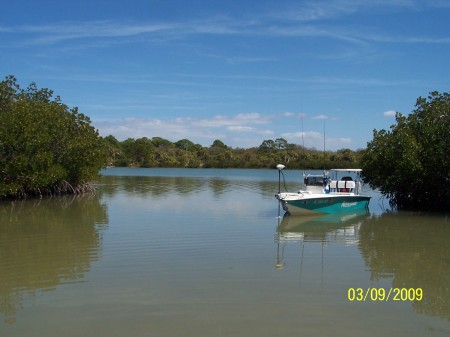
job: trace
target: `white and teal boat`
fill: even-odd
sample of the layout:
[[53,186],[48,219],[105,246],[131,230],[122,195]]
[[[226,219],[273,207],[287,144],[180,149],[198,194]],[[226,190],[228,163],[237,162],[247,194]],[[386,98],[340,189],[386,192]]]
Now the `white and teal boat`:
[[[296,192],[278,192],[275,196],[279,201],[283,209],[290,214],[295,215],[308,215],[321,213],[330,214],[328,213],[348,212],[357,210],[368,209],[368,205],[371,197],[360,194],[361,190],[361,169],[334,169],[329,172],[325,172],[321,175],[305,175],[304,178],[305,189]],[[284,166],[280,164],[277,167],[279,171],[279,177]]]

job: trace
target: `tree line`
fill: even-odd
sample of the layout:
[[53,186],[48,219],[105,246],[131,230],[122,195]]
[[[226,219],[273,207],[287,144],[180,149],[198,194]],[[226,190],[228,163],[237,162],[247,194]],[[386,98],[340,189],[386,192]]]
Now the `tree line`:
[[245,148],[233,148],[225,144],[220,140],[216,140],[208,147],[196,144],[187,139],[182,139],[175,142],[159,137],[148,138],[144,137],[136,139],[130,138],[120,142],[112,135],[103,138],[108,149],[108,165],[124,167],[178,167],[201,168],[274,168],[278,163],[282,163],[291,169],[312,169],[354,167],[358,166],[358,160],[361,151],[353,151],[349,149],[344,149],[336,151],[319,151],[315,149],[308,149],[296,144],[289,143],[282,138],[264,140],[259,147]]

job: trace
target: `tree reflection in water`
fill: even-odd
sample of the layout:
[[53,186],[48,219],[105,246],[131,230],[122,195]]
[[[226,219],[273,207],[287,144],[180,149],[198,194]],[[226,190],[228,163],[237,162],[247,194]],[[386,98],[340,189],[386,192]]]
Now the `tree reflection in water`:
[[423,300],[413,302],[414,309],[419,313],[450,319],[450,251],[449,247],[450,231],[450,225],[447,218],[440,215],[424,215],[416,213],[387,213],[377,217],[373,217],[366,220],[360,230],[360,241],[359,246],[365,261],[371,272],[371,280],[377,280],[383,278],[393,278],[392,287],[403,288],[423,288]]
[[[420,287],[423,291],[423,300],[411,302],[414,310],[419,313],[450,320],[450,251],[449,247],[450,227],[447,217],[440,215],[426,215],[418,213],[397,213],[385,213],[379,216],[371,216],[360,214],[346,219],[340,214],[309,217],[284,216],[278,227],[277,238],[279,242],[295,241],[300,242],[314,241],[323,243],[330,242],[340,242],[345,244],[351,241],[357,245],[371,274],[371,281],[378,281],[384,279],[392,279],[392,288],[416,289]],[[283,267],[282,251],[277,251],[277,268]]]
[[13,323],[15,319],[15,312],[23,306],[27,294],[34,297],[38,291],[53,289],[60,284],[70,282],[82,282],[85,273],[89,271],[91,263],[99,258],[102,228],[108,223],[107,206],[100,203],[98,196],[65,196],[38,200],[6,201],[0,204],[0,312],[4,314],[6,323]]

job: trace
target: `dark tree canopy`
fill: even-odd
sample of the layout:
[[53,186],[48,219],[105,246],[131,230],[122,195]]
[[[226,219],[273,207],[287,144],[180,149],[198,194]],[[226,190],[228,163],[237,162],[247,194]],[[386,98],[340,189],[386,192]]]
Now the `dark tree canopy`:
[[194,143],[187,139],[183,139],[174,143],[177,148],[188,151],[192,151],[191,152],[196,150],[196,147]]
[[277,148],[277,144],[274,140],[270,139],[266,140],[265,139],[259,147],[259,150],[264,151],[272,151],[276,149]]
[[4,81],[0,82],[0,197],[19,197],[27,195],[38,195],[56,193],[81,191],[86,184],[96,178],[100,169],[104,165],[106,158],[106,148],[98,133],[90,124],[90,119],[75,108],[70,108],[61,102],[59,96],[52,100],[53,92],[48,89],[40,89],[33,83],[26,89],[21,89],[13,76],[8,76]]
[[399,113],[395,114],[397,124],[391,126],[390,130],[374,130],[373,138],[362,155],[360,162],[366,180],[372,188],[379,188],[382,194],[390,198],[391,205],[400,209],[427,210],[450,210],[450,95],[446,93],[431,92],[427,99],[420,97],[417,101],[415,110],[407,117]]
[[221,140],[216,139],[211,146],[212,147],[220,148],[225,149],[229,148],[228,147],[228,146],[224,144]]

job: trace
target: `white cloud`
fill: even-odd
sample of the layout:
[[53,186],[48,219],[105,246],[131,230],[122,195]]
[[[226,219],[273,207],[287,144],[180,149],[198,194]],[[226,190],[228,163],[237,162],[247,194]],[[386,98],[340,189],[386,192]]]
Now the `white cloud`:
[[256,133],[260,135],[265,135],[267,136],[274,135],[274,131],[270,130],[257,130]]
[[101,135],[104,136],[111,134],[120,140],[128,138],[155,137],[161,137],[169,139],[173,141],[184,138],[195,139],[198,143],[202,139],[212,139],[221,138],[225,135],[220,132],[214,132],[209,128],[195,127],[195,120],[191,119],[179,118],[172,120],[151,119],[137,118],[125,118],[120,120],[110,121],[94,121],[93,125],[98,128]]
[[53,44],[68,40],[87,38],[111,38],[122,37],[120,38],[135,36],[143,34],[154,34],[168,32],[179,29],[178,24],[170,24],[166,23],[160,24],[123,24],[107,21],[91,21],[89,22],[66,22],[37,26],[23,26],[15,29],[16,32],[34,34],[37,36],[32,41],[37,44]]
[[339,141],[342,143],[350,143],[352,142],[351,138],[339,138]]
[[218,128],[230,126],[236,127],[237,126],[242,126],[250,124],[266,124],[270,122],[269,117],[260,115],[259,113],[250,113],[246,114],[240,114],[232,116],[225,116],[219,115],[212,118],[208,118],[193,120],[194,126],[203,127],[207,127]]
[[325,115],[321,114],[313,117],[312,118],[312,119],[319,120],[325,120],[329,118]]
[[227,130],[235,132],[246,132],[254,130],[254,128],[253,127],[245,126],[238,126],[234,125],[236,126],[231,126],[227,127]]
[[[281,136],[291,143],[300,144],[304,143],[306,148],[310,148],[323,149],[324,143],[324,137],[322,133],[314,131],[305,131],[307,132],[302,132],[282,133]],[[344,147],[346,147],[353,142],[351,138],[341,137],[337,138],[331,137],[326,137],[325,142],[326,150],[330,150],[335,151]]]
[[[223,141],[231,139],[233,134],[238,133],[256,136],[265,136],[275,134],[272,130],[258,128],[259,125],[266,124],[270,122],[269,118],[258,113],[252,113],[248,114],[241,114],[230,116],[217,116],[210,118],[181,117],[170,119],[126,118],[113,121],[109,120],[104,120],[94,121],[93,124],[99,131],[102,136],[112,135],[121,141],[127,138],[156,137],[162,137],[174,141],[185,138],[203,145],[209,144],[215,139],[222,139]],[[233,146],[240,146],[240,144],[227,144]]]
[[236,117],[236,119],[245,123],[250,123],[265,124],[269,122],[269,119],[266,117],[258,113],[248,113],[246,114],[238,114]]
[[[128,43],[134,39],[140,43],[144,40],[151,41],[176,40],[196,35],[229,36],[260,36],[277,37],[281,36],[296,37],[321,37],[331,39],[347,41],[352,44],[366,45],[368,41],[374,41],[404,43],[430,43],[449,44],[449,37],[423,36],[399,36],[388,33],[372,34],[365,29],[349,29],[342,25],[333,24],[334,20],[351,16],[356,16],[358,12],[366,12],[381,9],[384,13],[391,8],[396,11],[400,8],[411,11],[440,8],[449,9],[448,1],[442,0],[426,1],[414,0],[335,0],[329,1],[309,0],[283,6],[278,10],[271,9],[264,12],[253,11],[248,13],[244,12],[238,17],[226,17],[222,15],[197,19],[189,19],[168,21],[140,22],[132,22],[108,20],[78,21],[63,21],[40,25],[0,26],[0,32],[11,34],[25,34],[27,43],[42,45],[52,45],[67,41],[90,39],[94,41],[89,48],[111,43]],[[251,62],[266,62],[275,59],[271,57],[266,57],[259,55],[243,55],[226,58],[232,63]],[[322,24],[328,20],[332,22],[329,26]],[[374,31],[381,31],[376,26]]]
[[281,114],[283,115],[281,116],[287,117],[291,117],[295,115],[293,112],[285,112]]
[[298,132],[282,133],[281,135],[282,137],[287,139],[287,140],[291,139],[297,141],[302,139],[313,139],[317,140],[318,139],[322,139],[323,141],[323,134],[313,131],[308,131],[306,132]]
[[300,22],[313,22],[353,15],[359,11],[365,11],[369,10],[374,11],[378,8],[386,11],[389,7],[396,8],[402,8],[406,10],[417,10],[422,7],[433,6],[444,8],[449,6],[445,0],[438,0],[431,2],[416,0],[327,0],[309,0],[296,3],[296,5],[285,8],[280,11],[275,11],[274,16],[279,18],[283,18]]
[[397,111],[391,110],[387,110],[389,111],[385,111],[384,114],[383,112],[384,116],[390,117],[395,116],[396,112]]

